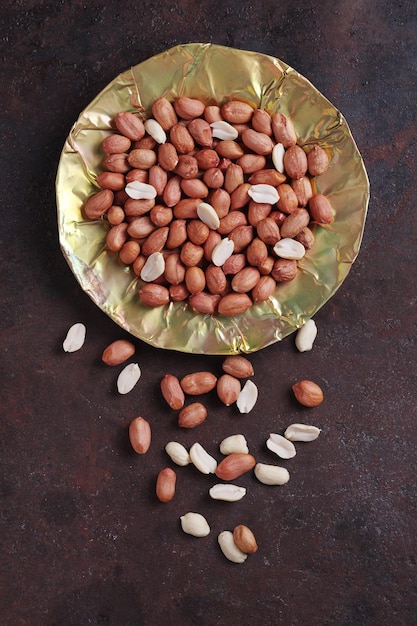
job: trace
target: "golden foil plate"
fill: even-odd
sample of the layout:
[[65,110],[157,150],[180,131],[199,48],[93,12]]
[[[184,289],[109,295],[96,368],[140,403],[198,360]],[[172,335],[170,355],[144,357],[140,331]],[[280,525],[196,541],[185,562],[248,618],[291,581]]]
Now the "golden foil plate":
[[[139,339],[156,347],[189,353],[226,354],[253,352],[280,340],[297,329],[326,303],[345,279],[359,251],[369,202],[369,182],[363,162],[348,126],[342,115],[309,81],[283,62],[270,56],[216,45],[195,43],[177,46],[153,57],[117,76],[82,112],[69,133],[60,158],[56,182],[59,238],[63,253],[81,287],[101,309],[120,326]],[[279,111],[291,117],[301,146],[317,143],[330,150],[332,158],[328,171],[317,179],[316,191],[328,196],[337,217],[330,226],[314,226],[315,244],[299,263],[300,271],[294,281],[279,285],[268,302],[255,305],[246,313],[235,318],[197,314],[186,304],[177,302],[153,310],[142,304],[137,294],[141,281],[118,261],[117,255],[106,250],[105,239],[109,226],[106,220],[84,221],[81,209],[87,197],[98,190],[94,179],[102,170],[101,141],[111,133],[112,118],[120,111],[140,111],[145,118],[150,114],[152,102],[162,94],[171,100],[180,95],[199,98],[209,104],[221,103],[230,99],[241,99],[272,114]]]

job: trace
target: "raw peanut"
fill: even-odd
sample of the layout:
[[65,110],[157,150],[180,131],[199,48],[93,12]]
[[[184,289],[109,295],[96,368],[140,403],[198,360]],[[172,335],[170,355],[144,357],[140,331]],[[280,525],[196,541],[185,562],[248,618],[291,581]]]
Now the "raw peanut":
[[258,237],[265,243],[274,246],[280,238],[280,230],[278,226],[275,221],[271,218],[267,217],[259,221],[256,226],[257,230]]
[[230,234],[236,227],[243,225],[247,225],[247,219],[246,214],[242,212],[237,210],[233,210],[228,213],[222,218],[220,219],[220,223],[217,232],[223,235]]
[[231,124],[223,120],[219,121],[216,121],[210,124],[211,129],[213,138],[223,140],[234,140],[238,138],[239,132],[235,125],[231,125]]
[[222,119],[221,110],[220,112],[220,107],[216,105],[210,105],[205,107],[204,113],[204,117],[209,124],[216,121],[221,121]]
[[225,275],[234,275],[238,273],[242,269],[246,266],[247,259],[244,253],[240,253],[238,254],[233,254],[223,263],[222,268]]
[[279,199],[279,195],[276,188],[272,185],[260,184],[255,185],[251,185],[248,190],[248,195],[253,201],[264,204],[273,204],[277,203]]
[[223,266],[225,262],[233,253],[234,247],[234,243],[226,237],[226,238],[220,240],[220,242],[213,248],[211,260],[214,265],[219,266]]
[[198,164],[196,159],[192,155],[180,154],[177,165],[174,171],[177,174],[183,179],[190,179],[195,178],[198,174]]
[[230,194],[227,193],[225,189],[219,188],[211,192],[209,197],[209,201],[211,205],[215,210],[217,214],[220,219],[225,216],[228,212],[230,207]]
[[117,154],[126,153],[130,149],[131,145],[131,140],[127,136],[118,134],[115,133],[106,137],[103,141],[101,145],[104,152],[108,154]]
[[258,546],[255,537],[253,533],[247,526],[243,525],[239,525],[234,528],[233,533],[233,538],[236,545],[242,552],[246,554],[250,554],[254,553],[258,550]]
[[311,381],[307,380],[302,380],[292,386],[293,393],[300,404],[304,406],[311,407],[315,407],[322,403],[324,397],[322,389],[315,383]]
[[125,178],[123,174],[114,172],[102,172],[96,179],[96,183],[103,189],[110,189],[113,191],[117,191],[123,189],[125,185]]
[[86,333],[86,326],[81,323],[76,323],[70,327],[65,338],[63,342],[63,350],[66,352],[71,353],[79,350],[84,345]]
[[207,185],[201,179],[197,178],[190,179],[183,179],[181,182],[181,188],[184,194],[192,198],[205,198],[208,196],[209,192]]
[[87,218],[95,220],[100,218],[112,205],[114,198],[114,193],[109,189],[105,189],[94,194],[88,198],[84,206],[84,212]]
[[207,287],[211,294],[221,294],[225,291],[227,284],[227,280],[222,268],[211,264],[206,269],[205,275]]
[[134,217],[141,216],[149,212],[155,205],[155,199],[152,198],[148,199],[138,199],[128,198],[124,205],[124,211],[127,217]]
[[252,410],[256,403],[258,396],[258,389],[256,385],[251,380],[247,380],[240,393],[238,398],[236,402],[237,407],[241,413],[248,413]]
[[224,484],[223,483],[219,483],[212,486],[209,491],[209,494],[212,499],[233,502],[241,500],[246,494],[246,489],[242,487],[228,483]]
[[292,442],[291,442],[281,435],[275,433],[271,433],[266,443],[268,449],[276,454],[280,457],[284,459],[288,459],[292,458],[296,455],[296,451],[295,447]]
[[256,172],[265,168],[266,163],[266,159],[264,156],[257,154],[245,154],[237,160],[237,164],[240,166],[244,174],[252,174]]
[[204,254],[204,249],[200,246],[196,245],[189,241],[187,241],[181,249],[180,255],[180,259],[186,267],[190,267],[198,265],[202,259]]
[[145,149],[133,149],[128,155],[128,161],[130,165],[134,168],[148,170],[152,166],[156,164],[157,158],[156,154],[153,150]]
[[174,108],[172,104],[164,97],[160,97],[153,103],[151,108],[153,116],[160,124],[165,131],[169,131],[173,125],[178,123],[178,119]]
[[178,248],[185,242],[187,238],[186,223],[186,219],[177,219],[169,225],[169,234],[166,243],[166,247],[171,250]]
[[263,169],[253,173],[249,178],[249,182],[253,185],[258,184],[268,184],[273,186],[277,186],[281,184],[286,180],[286,176],[275,169]]
[[149,184],[154,187],[158,196],[162,196],[168,180],[167,171],[159,165],[153,165],[149,170],[149,175],[148,180]]
[[244,435],[238,434],[229,436],[222,440],[220,444],[220,452],[225,455],[229,455],[235,453],[249,453],[247,442]]
[[164,130],[158,121],[152,118],[148,118],[150,119],[145,120],[144,125],[146,133],[153,139],[156,143],[161,144],[165,143],[167,138],[166,134]]
[[216,388],[217,394],[222,403],[229,406],[236,402],[237,399],[241,390],[241,385],[240,380],[228,374],[224,374],[218,379]]
[[167,239],[169,232],[169,228],[165,226],[165,227],[158,228],[151,233],[142,244],[141,251],[145,256],[149,256],[156,252],[160,252],[163,248]]
[[218,311],[220,315],[232,317],[238,315],[242,314],[248,310],[252,305],[252,301],[247,294],[231,293],[222,297],[218,305]]
[[272,209],[272,205],[267,203],[265,204],[255,202],[251,200],[248,207],[248,221],[252,226],[257,227],[258,223],[262,220],[268,217]]
[[127,153],[112,153],[105,158],[103,162],[103,167],[112,172],[125,174],[130,170],[130,166],[127,157]]
[[174,216],[178,219],[194,219],[198,217],[197,209],[199,204],[202,202],[202,198],[183,198],[177,202],[174,208]]
[[257,266],[262,276],[263,275],[268,275],[272,272],[275,261],[274,257],[270,255],[268,255],[264,262]]
[[157,143],[154,138],[149,135],[145,135],[141,140],[137,141],[134,142],[132,147],[135,149],[141,149],[154,150],[156,146]]
[[276,286],[276,282],[272,276],[268,275],[263,275],[253,289],[251,295],[254,303],[263,302],[267,300],[272,295],[275,290]]
[[204,516],[198,513],[190,512],[180,517],[181,526],[183,531],[186,533],[196,537],[203,537],[207,536],[210,532],[210,528],[208,523]]
[[299,352],[311,351],[314,341],[317,335],[317,327],[315,321],[312,319],[310,319],[305,322],[301,328],[297,331],[295,339],[295,344]]
[[160,386],[162,394],[166,402],[167,402],[171,409],[175,410],[179,410],[184,406],[185,398],[184,393],[182,389],[179,381],[177,377],[171,374],[166,374],[161,381]]
[[321,430],[315,426],[303,424],[294,423],[287,427],[284,433],[284,437],[291,441],[309,442],[317,439],[320,434]]
[[198,443],[194,443],[191,447],[189,452],[191,461],[196,468],[203,474],[214,474],[217,467],[217,463],[216,459],[207,453],[207,451]]
[[107,217],[108,221],[111,225],[117,225],[123,222],[125,218],[125,213],[121,206],[113,205],[108,209],[107,213]]
[[158,150],[158,162],[160,167],[164,170],[168,172],[173,171],[177,165],[178,161],[178,154],[176,149],[173,144],[168,142],[164,144],[159,145]]
[[278,259],[274,264],[271,274],[272,278],[277,282],[288,282],[292,280],[296,277],[298,268],[296,260],[286,259]]
[[241,166],[235,163],[231,163],[227,168],[225,173],[224,180],[224,189],[230,194],[240,185],[244,182],[244,177],[243,170]]
[[153,224],[158,227],[162,227],[167,226],[172,222],[173,218],[173,213],[172,209],[163,205],[156,205],[150,209],[149,216]]
[[244,207],[250,201],[249,190],[251,189],[251,185],[248,183],[243,183],[234,190],[231,195],[231,204],[230,206],[232,210],[236,210]]
[[297,208],[285,219],[280,228],[280,233],[282,237],[287,238],[293,238],[297,235],[309,224],[310,220],[310,215],[306,209],[302,208]]
[[294,145],[287,149],[284,155],[284,168],[288,176],[293,179],[298,179],[304,177],[307,171],[307,158],[306,154],[302,148],[298,145]]
[[205,170],[203,176],[203,181],[205,185],[211,189],[217,189],[222,187],[224,183],[224,175],[222,171],[217,167],[213,167]]
[[287,469],[283,467],[261,463],[257,463],[254,469],[254,473],[257,479],[262,483],[266,485],[273,485],[273,486],[286,484],[289,480],[290,477]]
[[[137,239],[142,239],[151,234],[155,230],[155,226],[151,220],[148,216],[142,216],[134,219],[127,225],[127,232],[130,237]],[[122,226],[122,224],[119,225]]]
[[196,402],[189,405],[185,407],[180,411],[178,419],[178,424],[180,427],[189,429],[194,428],[198,426],[204,422],[207,416],[207,411],[205,407],[200,403]]
[[139,255],[134,262],[132,266],[132,268],[136,276],[140,276],[140,274],[145,264],[147,259],[144,255]]
[[296,144],[297,139],[293,124],[290,118],[281,113],[277,113],[272,116],[271,122],[273,134],[277,143],[283,143],[284,148],[288,148]]
[[168,304],[170,296],[168,290],[165,286],[156,284],[149,283],[151,284],[146,284],[139,289],[139,296],[142,302],[148,306],[153,307],[158,307],[163,305]]
[[213,230],[210,230],[208,237],[203,246],[204,256],[205,260],[209,262],[211,261],[214,248],[221,242],[221,235],[217,232]]
[[260,109],[256,109],[253,113],[251,120],[251,123],[254,130],[265,134],[271,137],[272,133],[272,124],[271,115],[267,111]]
[[263,264],[266,260],[268,256],[268,249],[264,241],[257,237],[248,245],[246,252],[247,261],[251,266],[258,267]]
[[186,268],[181,262],[180,259],[179,254],[175,253],[167,256],[165,260],[165,273],[164,271],[165,279],[172,285],[178,285],[184,281]]
[[215,388],[217,381],[217,377],[210,372],[206,372],[202,371],[189,374],[183,377],[180,381],[181,387],[186,394],[191,395],[198,395],[207,393]]
[[206,281],[204,271],[199,267],[195,266],[191,266],[186,269],[185,276],[185,283],[187,288],[191,295],[195,295],[203,291],[206,285]]
[[254,112],[253,106],[241,101],[233,100],[226,103],[220,108],[221,114],[224,120],[233,124],[237,124],[246,123],[250,121]]
[[190,241],[195,244],[199,246],[205,243],[209,234],[209,227],[204,223],[198,219],[193,219],[188,222],[187,227],[187,234]]
[[298,179],[291,180],[291,186],[295,193],[297,198],[299,207],[305,207],[308,203],[313,194],[313,192],[310,180],[307,176],[305,176]]
[[200,170],[206,170],[215,167],[219,166],[220,159],[219,155],[214,149],[210,149],[206,148],[208,149],[203,149],[195,153],[195,158],[197,159],[198,165]]
[[241,225],[233,229],[229,236],[229,240],[233,241],[234,245],[234,252],[239,253],[243,252],[246,247],[250,244],[253,239],[253,227],[250,225]]
[[258,132],[252,129],[248,129],[243,131],[242,136],[242,140],[245,146],[250,150],[256,154],[265,156],[271,154],[273,149],[274,145],[270,137],[262,132]]
[[254,371],[253,367],[251,363],[247,358],[240,355],[233,355],[226,357],[222,364],[222,369],[227,373],[237,378],[246,378],[250,377],[254,375]]
[[207,234],[205,238],[203,243],[205,242],[208,236],[211,229],[217,229],[220,224],[220,220],[214,208],[209,203],[201,202],[197,207],[197,214],[200,220],[208,227]]
[[286,237],[288,238],[283,238],[274,246],[273,250],[276,255],[280,257],[286,259],[299,260],[304,257],[305,252],[305,248],[300,243],[293,239]]
[[131,181],[137,180],[137,181],[146,183],[148,182],[149,172],[148,170],[136,169],[130,169],[126,174],[126,183],[133,182]]
[[171,127],[169,135],[171,144],[172,143],[179,154],[186,154],[194,150],[195,144],[193,137],[185,126],[181,124],[176,124]]
[[220,295],[208,293],[204,291],[196,294],[189,297],[189,304],[196,312],[204,314],[214,314],[217,310],[218,303],[220,299]]
[[334,221],[334,217],[332,208],[326,196],[322,194],[316,194],[311,197],[308,204],[308,208],[311,216],[314,221],[320,224],[329,224]]
[[165,445],[165,450],[170,457],[172,461],[176,464],[180,466],[186,466],[190,464],[191,460],[188,452],[185,447],[181,444],[174,441],[172,441]]
[[[184,283],[182,283],[178,285],[169,285],[169,291],[170,299],[174,302],[181,302],[187,299],[190,295]],[[194,299],[198,297],[202,294],[197,294],[197,296],[193,296]]]
[[240,144],[233,140],[223,140],[218,143],[215,148],[216,152],[222,157],[230,159],[237,159],[244,155],[244,151]]
[[163,275],[165,268],[165,260],[163,254],[157,251],[151,253],[147,258],[145,263],[140,273],[140,277],[143,281],[150,282],[156,281],[160,277]]
[[147,183],[136,181],[135,180],[128,183],[125,187],[125,191],[130,198],[137,200],[153,200],[157,196],[156,190],[153,186]]
[[170,468],[164,468],[159,472],[156,483],[156,496],[161,502],[166,503],[170,501],[174,498],[175,494],[176,480],[176,473]]
[[218,542],[221,550],[226,558],[232,562],[237,563],[242,563],[246,560],[248,555],[241,551],[234,542],[233,535],[232,531],[222,531],[218,536]]
[[191,120],[199,117],[204,114],[205,107],[204,103],[197,99],[192,98],[185,96],[178,96],[174,101],[174,108],[178,117],[187,120]]
[[213,143],[212,131],[209,124],[205,120],[201,119],[194,119],[189,123],[187,127],[191,135],[197,144],[204,147],[211,147]]
[[237,478],[254,468],[256,463],[255,459],[251,454],[245,453],[232,453],[222,460],[218,465],[215,472],[216,476],[222,480],[229,481]]
[[106,365],[113,366],[118,365],[122,363],[131,357],[135,352],[135,346],[130,342],[126,340],[116,340],[109,345],[103,352],[102,356],[102,360]]
[[115,117],[115,124],[120,133],[126,137],[133,141],[137,141],[141,139],[145,134],[145,129],[143,123],[137,116],[130,112],[119,112]]
[[148,421],[141,417],[137,417],[132,420],[129,426],[129,437],[132,447],[136,453],[141,454],[145,454],[148,450],[150,446],[151,442],[151,429],[150,425]]
[[124,395],[130,392],[134,387],[140,378],[141,374],[141,371],[137,363],[130,363],[121,371],[117,379],[117,389],[120,394]]
[[181,176],[175,175],[169,179],[163,193],[163,200],[166,206],[171,208],[176,206],[180,201],[181,197]]
[[260,275],[259,271],[254,267],[249,266],[244,268],[233,277],[231,284],[233,291],[240,293],[247,293],[253,289],[260,279]]
[[284,161],[285,149],[282,143],[278,143],[274,145],[272,152],[272,161],[277,171],[284,174]]
[[309,227],[305,227],[298,235],[296,235],[295,239],[301,243],[304,247],[307,250],[311,249],[314,244],[315,238],[313,233],[310,229]]
[[326,172],[328,168],[329,164],[329,159],[327,153],[321,146],[317,145],[313,145],[313,146],[307,155],[308,171],[310,175],[314,177],[319,176]]
[[128,236],[127,232],[128,228],[128,223],[124,222],[118,225],[110,227],[112,228],[108,232],[106,238],[106,245],[109,250],[113,252],[118,252],[122,247],[126,241]]
[[288,183],[281,183],[277,188],[279,196],[279,200],[277,203],[277,207],[282,211],[287,214],[292,213],[298,206],[298,200],[294,190]]

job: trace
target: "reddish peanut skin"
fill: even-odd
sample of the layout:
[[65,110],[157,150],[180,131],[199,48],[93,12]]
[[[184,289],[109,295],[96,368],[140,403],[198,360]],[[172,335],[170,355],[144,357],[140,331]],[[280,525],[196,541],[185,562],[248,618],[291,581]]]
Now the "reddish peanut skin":
[[156,496],[161,502],[166,503],[170,501],[174,498],[176,485],[176,473],[170,468],[164,468],[159,472],[156,483]]
[[145,454],[148,450],[150,446],[151,442],[151,429],[150,425],[148,421],[141,417],[137,417],[130,423],[129,428],[129,437],[132,447],[136,453],[141,454]]
[[116,340],[109,345],[103,352],[102,357],[102,361],[106,364],[110,366],[118,365],[122,363],[132,356],[135,352],[135,346],[130,342],[126,340]]
[[245,453],[233,453],[224,458],[217,467],[215,473],[217,477],[225,481],[234,480],[255,467],[256,461],[252,455]]
[[293,393],[300,404],[304,406],[312,408],[317,406],[323,402],[324,396],[322,389],[315,383],[311,381],[307,380],[302,380],[292,386]]
[[184,405],[185,400],[185,396],[183,391],[180,385],[178,378],[170,374],[166,374],[162,380],[160,385],[162,394],[164,398],[168,404],[173,410],[177,410],[181,409]]
[[227,357],[226,357],[222,365],[222,369],[227,373],[237,378],[246,378],[254,375],[254,371],[253,367],[251,363],[247,358],[240,355],[232,355]]
[[210,372],[197,372],[184,376],[180,381],[181,387],[186,394],[191,395],[198,395],[210,392],[216,385],[217,381],[217,377]]
[[180,413],[178,419],[178,425],[183,428],[187,428],[190,429],[200,425],[204,422],[207,416],[207,411],[205,407],[200,403],[196,402],[189,405],[183,408]]

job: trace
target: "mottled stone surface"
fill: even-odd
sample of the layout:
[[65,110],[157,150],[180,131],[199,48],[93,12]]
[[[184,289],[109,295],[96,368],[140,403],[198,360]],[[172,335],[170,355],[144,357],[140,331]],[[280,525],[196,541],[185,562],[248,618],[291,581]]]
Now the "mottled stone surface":
[[[306,0],[250,2],[245,0],[154,2],[4,0],[0,8],[2,79],[0,112],[2,215],[0,234],[1,309],[0,462],[1,527],[0,620],[2,626],[129,626],[233,624],[311,626],[410,626],[416,623],[416,300],[416,43],[417,11],[415,2]],[[254,412],[244,417],[221,405],[212,393],[207,400],[210,416],[198,431],[178,432],[175,412],[167,411],[158,391],[159,380],[166,371],[182,375],[202,368],[221,373],[221,358],[167,353],[135,341],[143,376],[134,393],[121,397],[115,391],[116,370],[100,364],[101,351],[114,339],[127,336],[82,293],[60,252],[57,235],[54,182],[59,156],[67,133],[80,112],[119,72],[173,45],[196,41],[217,43],[274,55],[296,68],[329,98],[345,115],[367,166],[373,192],[361,252],[342,288],[315,317],[320,331],[312,353],[298,354],[291,337],[251,356],[261,396]],[[162,449],[168,440],[180,438],[187,446],[198,440],[217,457],[220,438],[243,431],[255,456],[264,463],[276,461],[263,445],[270,432],[280,432],[291,421],[309,421],[324,429],[318,441],[298,447],[297,457],[284,463],[292,474],[285,488],[264,487],[250,473],[238,481],[249,490],[245,499],[235,504],[208,501],[207,489],[214,481],[190,467],[178,469],[178,493],[172,502],[162,506],[154,497],[154,480],[161,466],[172,465]],[[240,522],[252,527],[260,548],[243,566],[226,562],[217,545],[216,535]],[[312,411],[297,407],[288,389],[299,378],[314,378],[325,390],[325,403]],[[154,440],[146,457],[133,454],[127,438],[128,422],[138,414],[150,419]],[[189,510],[205,513],[213,532],[205,539],[184,536],[177,518]],[[68,327],[80,320],[87,325],[87,340],[83,350],[68,356],[60,348]]]

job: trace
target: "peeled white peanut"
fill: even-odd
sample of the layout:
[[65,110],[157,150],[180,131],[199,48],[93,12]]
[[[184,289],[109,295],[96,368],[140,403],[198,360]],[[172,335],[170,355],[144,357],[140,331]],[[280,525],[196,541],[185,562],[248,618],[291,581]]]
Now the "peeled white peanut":
[[190,449],[189,454],[191,461],[198,470],[204,474],[214,474],[216,470],[217,466],[217,461],[210,455],[207,452],[199,443],[194,443]]
[[188,452],[184,446],[178,442],[172,441],[165,445],[165,450],[170,457],[172,461],[176,464],[180,466],[184,466],[188,465],[191,461],[190,456]]
[[141,374],[141,371],[138,365],[139,364],[131,363],[124,368],[119,375],[117,381],[117,388],[120,394],[126,394],[132,390],[140,378]]
[[64,340],[63,345],[63,350],[66,352],[74,352],[79,350],[83,345],[85,340],[86,332],[86,326],[81,323],[76,323],[70,327]]
[[165,269],[165,262],[163,254],[160,252],[155,252],[150,254],[145,263],[141,271],[140,276],[141,279],[146,282],[151,282],[157,279],[164,273]]
[[251,380],[247,380],[238,397],[236,403],[240,413],[248,413],[252,410],[256,403],[258,396],[258,389],[256,385]]
[[220,444],[220,452],[225,455],[228,455],[234,453],[249,453],[246,438],[241,434],[238,434],[229,436],[222,440]]
[[289,238],[283,238],[276,243],[273,249],[276,255],[282,258],[287,259],[298,260],[304,257],[305,253],[305,249],[303,245],[299,242],[293,239]]
[[284,437],[291,441],[308,442],[315,440],[320,435],[321,429],[311,425],[304,424],[298,423],[294,423],[287,427],[284,433]]
[[207,225],[210,229],[215,230],[220,226],[220,220],[217,213],[214,208],[209,203],[201,202],[197,207],[197,213],[200,220]]
[[156,197],[157,193],[156,189],[152,185],[134,180],[130,182],[125,186],[125,190],[128,196],[133,199],[152,199]]
[[216,500],[220,500],[232,502],[238,501],[242,499],[246,494],[246,489],[242,487],[235,485],[227,483],[227,484],[218,483],[210,488],[209,493],[210,497]]
[[210,527],[207,521],[204,516],[198,513],[190,512],[180,517],[180,520],[183,531],[188,534],[192,535],[196,537],[203,537],[207,536],[210,532]]
[[235,563],[243,563],[247,559],[248,555],[242,552],[237,546],[234,541],[233,534],[231,531],[222,531],[218,536],[218,542],[221,549],[225,557],[229,560]]
[[285,152],[285,149],[282,143],[276,143],[272,151],[272,159],[274,166],[279,173],[284,173],[284,165],[283,160]]
[[230,124],[228,122],[219,120],[209,124],[212,129],[212,136],[219,139],[224,140],[235,140],[238,136],[238,131]]
[[273,204],[277,203],[279,199],[279,195],[275,187],[271,185],[265,184],[255,184],[250,187],[248,191],[248,195],[252,198],[253,201],[260,203]]
[[212,252],[212,263],[217,266],[222,266],[229,257],[233,254],[234,248],[234,242],[226,237],[225,237],[215,246]]
[[297,331],[295,339],[295,344],[297,348],[300,352],[310,351],[317,335],[317,327],[315,321],[312,319],[308,319],[301,328]]
[[166,134],[164,130],[158,121],[152,118],[148,118],[150,119],[145,120],[144,125],[146,132],[159,144],[165,143],[167,138]]
[[272,465],[260,463],[255,464],[254,472],[256,477],[261,483],[268,485],[282,485],[286,484],[289,480],[289,473],[287,469],[279,466]]
[[279,434],[271,433],[269,438],[266,442],[267,448],[279,456],[284,459],[288,459],[292,458],[296,455],[296,451],[295,447],[291,441]]

